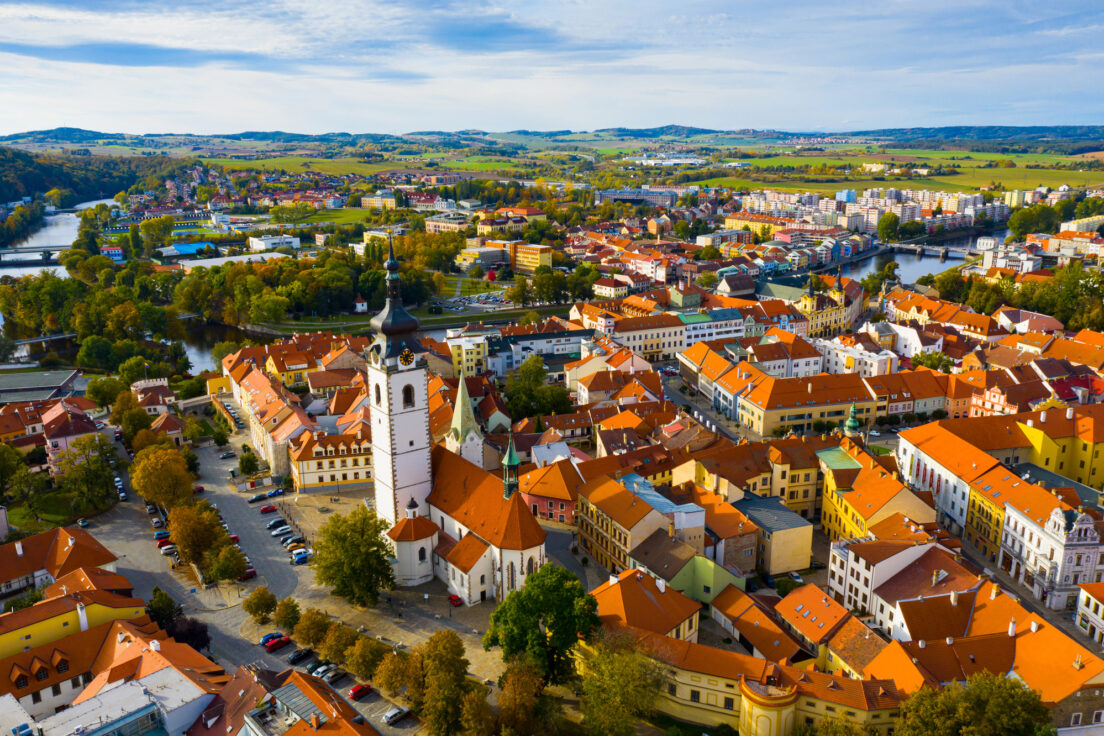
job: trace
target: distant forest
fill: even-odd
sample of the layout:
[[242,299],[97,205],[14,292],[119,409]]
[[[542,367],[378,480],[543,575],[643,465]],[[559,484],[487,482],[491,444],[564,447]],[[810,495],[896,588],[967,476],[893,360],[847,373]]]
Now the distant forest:
[[149,177],[155,186],[163,173],[181,167],[182,160],[162,156],[118,157],[33,154],[0,146],[0,202],[10,202],[29,196],[41,195],[52,189],[71,190],[79,201],[100,198],[109,198]]

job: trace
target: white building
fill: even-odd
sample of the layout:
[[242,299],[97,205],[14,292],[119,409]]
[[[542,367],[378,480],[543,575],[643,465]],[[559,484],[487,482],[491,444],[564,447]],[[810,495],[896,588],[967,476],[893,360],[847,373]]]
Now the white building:
[[254,252],[263,252],[272,250],[282,247],[290,247],[294,249],[298,249],[300,244],[300,238],[287,235],[264,235],[257,237],[248,237],[248,243],[249,249]]
[[419,322],[402,307],[399,286],[398,263],[391,252],[387,262],[387,300],[383,310],[371,320],[378,337],[366,353],[372,431],[376,513],[391,524],[387,537],[395,552],[394,572],[399,583],[415,584],[434,575],[445,582],[450,592],[469,605],[488,600],[497,601],[523,586],[526,578],[546,562],[544,540],[546,535],[517,491],[518,458],[510,442],[501,479],[441,446],[431,445],[425,351],[416,337]]
[[864,377],[870,377],[897,373],[899,363],[898,356],[892,351],[884,348],[874,351],[860,344],[844,340],[837,336],[831,339],[811,339],[810,341],[824,357],[824,371],[832,374],[855,373]]

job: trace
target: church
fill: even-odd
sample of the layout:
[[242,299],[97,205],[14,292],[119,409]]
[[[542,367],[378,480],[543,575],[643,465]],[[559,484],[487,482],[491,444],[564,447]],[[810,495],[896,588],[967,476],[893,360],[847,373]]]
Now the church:
[[[517,491],[519,459],[511,443],[503,460],[501,478],[445,447],[431,443],[426,352],[416,337],[420,322],[401,306],[399,264],[389,246],[386,282],[387,294],[384,307],[370,322],[377,336],[365,352],[370,409],[376,514],[390,525],[386,535],[392,549],[395,580],[398,586],[416,586],[437,577],[467,605],[502,600],[509,592],[522,588],[527,577],[546,562],[545,533]],[[449,444],[471,457],[471,448],[464,448],[463,439]]]

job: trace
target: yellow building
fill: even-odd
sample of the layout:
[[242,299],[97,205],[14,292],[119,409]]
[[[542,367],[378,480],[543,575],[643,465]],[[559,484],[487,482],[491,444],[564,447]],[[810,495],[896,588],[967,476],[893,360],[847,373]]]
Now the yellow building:
[[[887,736],[895,729],[900,713],[900,698],[893,680],[858,679],[803,668],[642,631],[633,630],[641,645],[661,665],[665,680],[655,704],[656,710],[678,720],[701,725],[706,729],[724,724],[744,734],[759,736],[789,736],[802,727],[830,719],[854,725],[860,733]],[[579,645],[575,653],[580,669],[585,671],[590,650],[586,645]]]
[[221,375],[207,379],[206,384],[206,389],[207,395],[211,396],[228,395],[232,394],[232,387],[230,377],[226,375]]
[[[778,428],[812,432],[814,421],[841,422],[846,420],[850,407],[854,403],[860,423],[869,423],[875,416],[875,402],[868,388],[857,374],[821,374],[803,378],[776,378],[764,375],[748,392],[738,398],[738,422],[762,436],[769,436]],[[743,363],[736,367],[747,369]]]
[[0,615],[0,660],[30,648],[56,641],[72,634],[116,620],[133,619],[145,615],[145,603],[142,599],[127,597],[101,590],[84,590],[43,600],[30,607]]
[[752,233],[772,235],[777,231],[788,228],[795,224],[792,220],[753,213],[740,211],[726,215],[724,223],[724,229],[743,229],[746,225]]
[[537,268],[543,266],[552,267],[552,246],[526,243],[519,241],[511,241],[509,245],[510,262],[512,270],[518,273],[531,274],[535,272]]
[[361,489],[372,480],[372,450],[370,433],[359,429],[356,433],[328,435],[322,432],[304,432],[289,449],[291,475],[296,491],[300,493],[325,491],[338,493],[344,491]]
[[1016,496],[1016,488],[1030,485],[1004,467],[996,467],[969,483],[969,492],[967,513],[963,537],[991,561],[996,563],[999,554],[1005,511],[1005,501]]
[[265,370],[271,375],[278,378],[284,386],[293,386],[306,384],[309,373],[317,369],[317,361],[304,353],[296,351],[282,351],[268,355],[265,365]]
[[808,336],[813,337],[838,335],[851,329],[851,317],[854,310],[848,310],[846,294],[837,288],[830,289],[826,294],[813,291],[810,277],[809,288],[797,303],[797,308],[808,320]]
[[488,343],[486,335],[478,336],[465,336],[446,340],[452,355],[454,376],[475,376],[487,371]]
[[824,476],[823,505],[821,519],[822,528],[830,541],[867,537],[871,526],[897,513],[901,513],[921,524],[935,521],[935,511],[859,445],[848,437],[837,447],[818,452]]
[[600,476],[579,489],[576,517],[581,547],[591,556],[594,564],[616,573],[627,568],[630,562],[630,552],[656,529],[668,529],[668,519],[622,485],[606,476]]
[[1027,419],[1021,417],[1018,422],[1019,429],[1031,445],[1029,461],[1080,483],[1100,490],[1104,485],[1104,404],[1093,404],[1083,406],[1035,412]]

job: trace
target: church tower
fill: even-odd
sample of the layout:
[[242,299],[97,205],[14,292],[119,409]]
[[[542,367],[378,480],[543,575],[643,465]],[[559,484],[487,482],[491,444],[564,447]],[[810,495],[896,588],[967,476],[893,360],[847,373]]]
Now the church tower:
[[386,284],[387,294],[384,307],[370,322],[377,336],[366,352],[370,414],[372,425],[373,464],[376,513],[392,525],[399,521],[412,499],[423,509],[431,489],[431,444],[429,426],[427,371],[424,350],[415,336],[420,322],[405,310],[401,303],[399,267],[389,238]]
[[465,377],[461,372],[449,431],[445,438],[445,444],[447,449],[481,468],[484,468],[483,449],[483,435],[475,416]]

